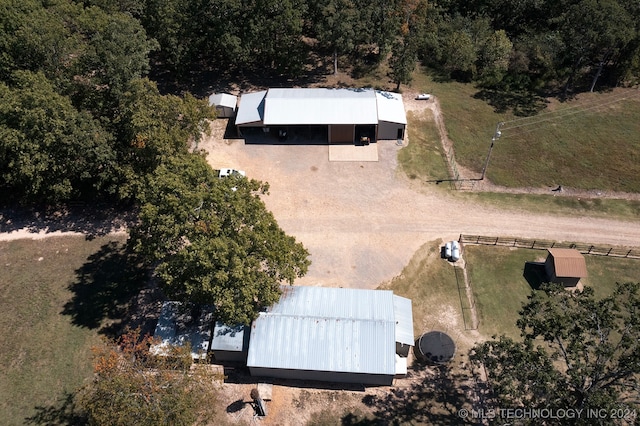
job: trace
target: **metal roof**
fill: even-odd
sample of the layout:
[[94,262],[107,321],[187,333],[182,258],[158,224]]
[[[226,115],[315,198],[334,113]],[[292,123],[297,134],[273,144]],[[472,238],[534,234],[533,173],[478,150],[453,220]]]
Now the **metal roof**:
[[213,338],[211,348],[214,351],[224,351],[241,352],[246,349],[245,345],[247,341],[245,338],[245,333],[249,333],[248,327],[241,325],[229,326],[220,322],[216,322],[213,332]]
[[235,110],[237,103],[237,96],[229,94],[223,93],[219,93],[213,94],[209,97],[209,105],[214,106],[219,106],[231,108]]
[[200,318],[196,321],[192,321],[189,313],[183,312],[181,303],[174,301],[168,301],[163,304],[161,313],[153,336],[161,341],[149,349],[151,353],[157,355],[168,355],[171,346],[176,347],[184,346],[189,342],[192,351],[191,355],[195,359],[206,356],[209,346],[211,338],[211,326],[213,319],[213,308],[203,308]]
[[588,276],[584,257],[578,250],[574,249],[551,248],[547,250],[552,257],[556,276],[559,277],[566,277],[583,278]]
[[[393,295],[392,291],[290,286],[284,288],[280,301],[267,312],[262,312],[252,325],[247,364],[250,367],[390,375],[395,373],[395,346],[397,329]],[[399,300],[403,310],[408,305]],[[400,317],[412,315],[404,312]]]
[[400,343],[413,346],[415,342],[413,331],[412,303],[410,299],[409,299],[394,295],[393,299],[395,322],[395,340]]
[[405,110],[401,94],[383,91],[376,91],[377,105],[378,120],[383,121],[402,124],[407,124],[407,122]]
[[248,93],[241,96],[235,123],[237,125],[253,123],[260,125],[263,119],[265,105],[264,101],[268,91],[259,91],[261,92]]
[[377,124],[378,122],[375,91],[368,89],[339,89],[317,88],[273,88],[268,91],[265,102],[264,125],[319,125],[342,124]]
[[261,315],[254,324],[251,336],[247,365],[252,367],[337,372],[363,373],[393,375],[395,372],[395,357],[394,324],[384,321],[371,321],[277,315]]

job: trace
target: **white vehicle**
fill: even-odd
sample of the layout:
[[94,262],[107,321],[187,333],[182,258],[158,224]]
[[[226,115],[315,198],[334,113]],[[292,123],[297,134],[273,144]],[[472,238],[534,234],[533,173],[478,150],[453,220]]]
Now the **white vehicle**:
[[219,170],[219,172],[218,177],[222,179],[222,178],[230,176],[237,175],[244,177],[247,176],[245,172],[241,170],[237,170],[229,168],[223,168]]
[[416,98],[416,100],[429,100],[431,96],[432,95],[424,93],[422,94],[418,94]]

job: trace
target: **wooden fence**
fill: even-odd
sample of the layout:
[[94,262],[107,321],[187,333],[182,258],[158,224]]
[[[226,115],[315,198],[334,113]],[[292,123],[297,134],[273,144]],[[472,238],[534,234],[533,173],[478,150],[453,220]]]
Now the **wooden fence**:
[[640,259],[640,248],[610,247],[603,247],[582,243],[573,243],[559,242],[537,239],[527,239],[507,237],[493,237],[461,234],[458,241],[462,244],[491,245],[544,250],[552,248],[568,248],[575,249],[584,254]]

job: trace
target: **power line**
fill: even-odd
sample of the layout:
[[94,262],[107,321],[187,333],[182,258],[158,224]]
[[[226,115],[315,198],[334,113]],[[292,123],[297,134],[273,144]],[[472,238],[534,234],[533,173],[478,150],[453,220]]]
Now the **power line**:
[[[563,119],[570,116],[594,110],[629,99],[640,96],[640,92],[631,95],[627,95],[605,102],[600,103],[587,108],[580,109],[576,109],[576,107],[571,107],[558,111],[547,113],[549,117],[547,118],[538,119],[534,121],[512,126],[508,126],[508,123],[516,122],[518,120],[513,120],[505,122],[506,126],[501,130],[505,131],[519,128],[531,126],[542,123]],[[539,115],[534,117],[530,119],[539,118]]]

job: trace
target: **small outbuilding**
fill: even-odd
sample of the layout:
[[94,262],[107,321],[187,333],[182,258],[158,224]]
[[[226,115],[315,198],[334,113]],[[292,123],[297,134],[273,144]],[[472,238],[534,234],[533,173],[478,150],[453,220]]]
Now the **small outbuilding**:
[[217,117],[222,118],[226,118],[233,117],[235,113],[237,104],[237,96],[229,94],[223,93],[219,93],[213,94],[209,97],[209,105],[216,108]]
[[249,342],[249,327],[242,325],[229,326],[220,322],[216,322],[213,333],[211,348],[215,360],[219,362],[240,362],[244,363],[246,361]]
[[568,287],[573,287],[577,286],[581,278],[586,278],[588,275],[584,256],[576,249],[552,248],[548,250],[548,255],[545,261],[545,269],[549,282],[558,283]]

